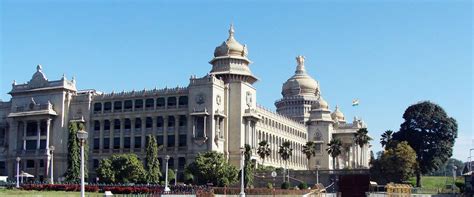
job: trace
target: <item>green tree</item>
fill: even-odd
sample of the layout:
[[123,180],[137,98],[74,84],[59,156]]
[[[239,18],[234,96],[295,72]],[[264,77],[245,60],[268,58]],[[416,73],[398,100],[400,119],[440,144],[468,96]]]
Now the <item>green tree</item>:
[[[80,183],[80,167],[81,163],[80,152],[80,142],[77,136],[77,132],[84,129],[84,125],[82,123],[78,124],[77,122],[70,122],[68,128],[69,132],[68,139],[68,146],[67,165],[67,169],[65,173],[65,177],[67,182],[76,183]],[[88,176],[88,170],[87,166],[88,156],[88,147],[86,141],[84,148],[84,161],[85,167],[84,165],[85,178],[89,177]]]
[[263,167],[264,163],[265,158],[271,155],[271,150],[267,141],[266,140],[262,140],[264,141],[259,142],[259,146],[257,150],[257,153],[262,160],[262,165]]
[[452,155],[452,150],[457,134],[458,127],[455,119],[448,116],[442,107],[429,101],[425,101],[411,106],[407,108],[403,115],[404,122],[401,125],[400,130],[393,135],[393,139],[399,141],[407,141],[410,146],[416,151],[418,167],[415,169],[416,177],[416,186],[421,188],[421,175],[432,172],[440,168]]
[[[177,178],[175,173],[173,169],[168,169],[168,182],[171,186],[173,184],[175,179]],[[162,178],[165,179],[165,177]]]
[[342,152],[342,143],[340,139],[334,138],[327,144],[328,148],[326,150],[330,156],[331,156],[333,160],[333,169],[336,169],[336,159]]
[[160,179],[161,174],[160,169],[160,165],[158,155],[158,146],[155,137],[151,135],[148,135],[148,142],[146,146],[146,155],[145,159],[146,163],[145,170],[146,168],[146,182],[149,183],[158,184]]
[[316,144],[312,141],[308,141],[303,147],[302,152],[306,157],[308,161],[308,167],[309,169],[309,164],[311,157],[315,156],[316,155],[316,151],[315,148]]
[[379,174],[382,175],[377,178],[383,178],[382,182],[386,183],[390,182],[401,183],[408,180],[409,178],[413,176],[414,170],[417,164],[416,159],[416,154],[415,152],[406,141],[397,144],[395,148],[390,148],[383,152],[381,156],[378,161],[376,169],[380,170]]
[[[362,128],[358,130],[357,129],[354,140],[357,145],[362,149],[364,145],[368,144],[371,139],[372,141],[372,139],[368,134],[368,130],[366,128]],[[362,166],[364,154],[363,150],[360,155],[360,163]]]
[[288,141],[284,141],[280,147],[278,152],[280,156],[285,162],[285,168],[284,177],[286,176],[288,169],[288,165],[287,167],[288,160],[292,155],[293,148],[292,150],[291,145],[292,144]]
[[236,183],[238,179],[238,171],[236,167],[228,163],[224,157],[223,153],[218,153],[214,151],[199,153],[196,157],[194,162],[190,163],[186,168],[186,173],[192,173],[196,183],[201,185],[209,183],[219,186],[227,186],[231,184]]
[[439,176],[452,175],[452,170],[454,165],[455,166],[457,167],[456,174],[458,176],[460,176],[464,173],[462,173],[464,166],[465,166],[463,162],[457,159],[453,158],[449,158],[447,162],[446,162],[436,171],[430,174],[432,176]]
[[393,140],[393,131],[391,130],[387,130],[381,135],[380,142],[383,149],[385,146],[389,146],[390,142],[391,144]]
[[132,154],[115,154],[101,161],[98,170],[99,180],[108,183],[140,183],[145,181],[145,176],[146,174],[142,162],[138,158],[136,154],[130,153]]
[[255,167],[254,163],[251,159],[252,153],[252,149],[250,145],[246,144],[245,143],[244,160],[244,170],[245,168],[244,175],[244,185],[247,189],[250,185],[253,185],[254,175]]

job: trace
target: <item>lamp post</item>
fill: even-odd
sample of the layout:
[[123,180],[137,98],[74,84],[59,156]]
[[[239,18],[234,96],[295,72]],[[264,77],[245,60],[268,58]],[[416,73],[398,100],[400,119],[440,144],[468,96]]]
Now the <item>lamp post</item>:
[[245,196],[244,185],[244,157],[245,148],[241,147],[240,149],[241,157],[240,165],[241,169],[241,189],[240,196],[243,197]]
[[469,171],[472,171],[472,163],[471,165],[472,161],[472,158],[471,153],[474,149],[474,148],[471,148],[469,151],[469,159],[470,157],[469,162]]
[[318,185],[319,183],[319,170],[320,166],[318,165],[316,165],[316,181]]
[[453,172],[453,180],[452,189],[453,193],[455,193],[455,189],[456,175],[457,165],[456,167],[453,163],[453,170],[452,168]]
[[177,184],[177,179],[178,175],[177,172],[178,174],[178,169],[174,169],[175,175],[174,186],[178,185]]
[[21,160],[21,158],[19,157],[16,158],[17,166],[17,171],[16,184],[16,188],[19,188],[19,169],[20,165],[19,164]]
[[165,192],[169,192],[170,190],[170,188],[168,186],[168,162],[170,158],[169,154],[168,156],[167,154],[165,157],[166,162],[165,173],[165,186],[164,190]]
[[53,157],[53,153],[55,149],[55,147],[54,146],[50,146],[49,151],[50,149],[50,165],[51,163],[50,170],[50,183],[53,184],[54,184],[53,168],[54,164],[53,166],[54,161]]
[[77,137],[80,141],[81,151],[81,188],[81,197],[84,197],[85,195],[85,190],[84,173],[85,175],[84,168],[84,148],[85,142],[88,136],[88,133],[84,130],[81,129],[81,130],[77,132]]

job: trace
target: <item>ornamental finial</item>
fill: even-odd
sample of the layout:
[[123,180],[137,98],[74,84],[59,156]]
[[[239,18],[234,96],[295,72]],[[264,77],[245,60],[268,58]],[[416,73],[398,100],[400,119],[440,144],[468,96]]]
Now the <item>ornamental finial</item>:
[[234,31],[235,33],[233,23],[231,23],[229,31],[229,38],[233,38],[234,36]]
[[42,65],[38,64],[37,67],[37,71],[40,72],[42,71]]
[[305,61],[305,57],[301,55],[300,55],[296,57],[297,65],[296,74],[302,74],[306,72],[305,69],[304,63]]

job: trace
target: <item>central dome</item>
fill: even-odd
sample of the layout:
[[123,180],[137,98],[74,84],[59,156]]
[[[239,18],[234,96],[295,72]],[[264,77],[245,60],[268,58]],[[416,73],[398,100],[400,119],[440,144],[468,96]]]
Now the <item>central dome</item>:
[[297,58],[296,56],[297,63],[297,67],[294,75],[286,81],[283,85],[282,90],[282,94],[284,97],[295,96],[318,96],[319,94],[319,89],[318,82],[311,77],[306,72],[304,64],[305,58],[304,56],[298,56]]
[[246,57],[248,53],[246,45],[243,45],[238,42],[234,37],[234,30],[233,25],[231,25],[229,31],[229,36],[227,40],[223,42],[220,46],[216,47],[214,53],[214,57],[231,56],[233,56]]

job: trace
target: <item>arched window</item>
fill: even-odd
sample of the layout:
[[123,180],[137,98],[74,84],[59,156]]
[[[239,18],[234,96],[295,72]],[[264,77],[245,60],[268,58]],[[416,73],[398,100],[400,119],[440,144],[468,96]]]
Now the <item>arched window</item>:
[[105,102],[104,105],[104,111],[106,112],[110,112],[111,110],[112,105],[111,102]]
[[114,104],[114,112],[121,112],[122,110],[122,101],[115,101]]
[[179,126],[181,127],[185,127],[187,123],[187,119],[185,115],[180,115],[179,118]]
[[175,125],[175,120],[174,116],[168,116],[168,129],[170,127],[174,127]]
[[167,106],[170,107],[175,107],[176,105],[176,97],[168,97],[167,100]]
[[179,99],[179,104],[180,108],[182,106],[187,106],[188,104],[188,97],[186,96],[180,96]]
[[94,106],[94,113],[100,113],[102,110],[102,103],[95,103]]
[[162,128],[163,126],[163,117],[159,116],[157,118],[157,125],[156,125],[158,128]]
[[96,120],[94,122],[94,131],[100,131],[100,121]]
[[108,120],[104,120],[104,130],[108,131],[109,129],[110,131],[110,121]]
[[315,134],[315,138],[314,136],[315,140],[316,141],[322,141],[322,136],[321,132],[317,131]]
[[158,98],[156,103],[156,107],[159,108],[163,108],[165,105],[165,99],[161,97],[162,98]]
[[147,117],[146,120],[146,128],[152,128],[153,123],[151,122],[153,121],[151,117]]
[[154,99],[152,98],[148,98],[150,99],[146,99],[145,103],[145,107],[148,109],[155,107],[154,106]]
[[126,117],[124,124],[124,129],[129,130],[131,129],[131,120],[127,118]]
[[141,118],[135,118],[135,126],[134,124],[135,128],[136,129],[141,129],[142,125]]
[[118,119],[114,119],[114,130],[120,130],[120,120]]
[[124,107],[125,111],[131,111],[133,107],[133,103],[132,100],[125,100],[124,103]]
[[135,109],[142,109],[143,107],[143,100],[141,99],[136,99],[135,102]]

